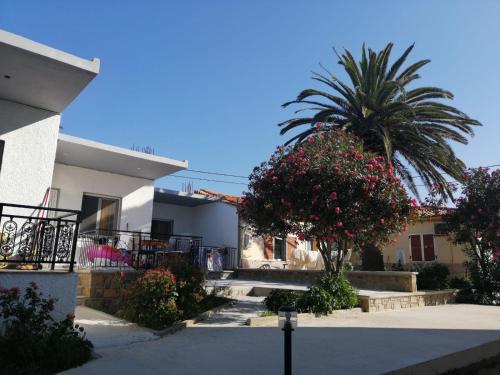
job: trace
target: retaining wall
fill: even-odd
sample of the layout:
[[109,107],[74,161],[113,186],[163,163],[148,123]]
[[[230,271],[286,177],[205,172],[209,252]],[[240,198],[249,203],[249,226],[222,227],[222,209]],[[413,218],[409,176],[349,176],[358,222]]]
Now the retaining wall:
[[[350,271],[344,273],[354,287],[362,289],[385,290],[408,292],[417,292],[417,287],[416,280],[417,272],[397,271]],[[321,276],[323,271],[307,270],[249,269],[239,269],[237,272],[240,279],[256,280],[263,281],[278,282],[301,283],[312,284],[317,278]]]

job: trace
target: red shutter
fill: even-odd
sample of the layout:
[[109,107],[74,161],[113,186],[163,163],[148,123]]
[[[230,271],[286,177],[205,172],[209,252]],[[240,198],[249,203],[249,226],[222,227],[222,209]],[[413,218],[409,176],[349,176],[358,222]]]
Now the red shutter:
[[266,235],[264,237],[263,235],[264,249],[264,255],[265,259],[272,259],[274,258],[273,247],[273,237]]
[[412,261],[422,261],[422,255],[421,242],[420,235],[412,235],[408,237],[410,237],[410,241],[411,251]]
[[424,236],[423,234],[424,255],[424,260],[427,261],[434,261],[435,259],[434,239],[434,235],[432,234],[425,234]]

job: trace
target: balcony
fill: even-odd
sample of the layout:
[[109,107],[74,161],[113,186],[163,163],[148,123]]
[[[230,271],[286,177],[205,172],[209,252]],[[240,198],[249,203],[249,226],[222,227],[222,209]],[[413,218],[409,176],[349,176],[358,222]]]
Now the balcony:
[[14,204],[0,203],[0,268],[26,270],[54,270],[58,268],[73,272],[75,260],[76,243],[79,224],[80,211],[74,210],[56,209]]
[[158,267],[172,257],[183,257],[202,270],[208,271],[237,268],[237,249],[224,247],[203,246],[203,240],[201,236],[178,235],[174,234],[168,235],[160,235],[148,232],[117,230],[92,231],[79,234],[77,247],[78,259],[78,267],[82,269],[109,268],[121,268],[130,267],[136,269],[146,269]]

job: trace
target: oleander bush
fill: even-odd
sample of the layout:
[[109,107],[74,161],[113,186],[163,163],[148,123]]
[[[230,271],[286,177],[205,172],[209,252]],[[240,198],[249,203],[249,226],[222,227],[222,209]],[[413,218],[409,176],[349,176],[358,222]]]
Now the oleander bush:
[[65,319],[59,321],[53,318],[51,314],[53,312],[56,300],[51,298],[45,299],[35,283],[31,283],[25,290],[24,295],[21,295],[19,288],[0,289],[0,372],[5,374],[28,375],[38,375],[53,374],[82,364],[88,361],[91,357],[93,345],[85,336],[84,329],[74,322],[74,315],[70,312]]

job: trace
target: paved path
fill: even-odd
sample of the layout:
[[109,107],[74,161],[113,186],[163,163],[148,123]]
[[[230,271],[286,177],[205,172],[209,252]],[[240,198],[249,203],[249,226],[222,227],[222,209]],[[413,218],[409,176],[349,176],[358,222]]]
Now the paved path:
[[104,313],[100,311],[81,306],[77,306],[76,313],[75,323],[84,327],[88,338],[92,341],[97,352],[104,348],[126,346],[134,343],[155,340],[160,338],[151,331],[138,326],[137,325]]
[[[299,322],[299,328],[293,333],[294,374],[377,374],[422,362],[484,343],[500,339],[500,307],[468,305],[445,305],[432,307],[358,314],[352,316],[342,315],[332,318]],[[71,370],[67,374],[173,374],[208,375],[233,374],[272,375],[281,373],[283,336],[281,331],[275,327],[257,328],[238,326],[240,318],[227,325],[223,314],[213,318],[212,325],[200,324],[161,339],[136,343],[118,347],[106,347],[97,351],[103,357],[90,362],[82,367]],[[240,309],[239,315],[246,313]]]
[[230,306],[215,314],[210,318],[197,324],[196,327],[233,327],[244,326],[248,318],[260,316],[261,313],[266,310],[266,309],[263,303],[264,297],[259,297],[241,296]]

